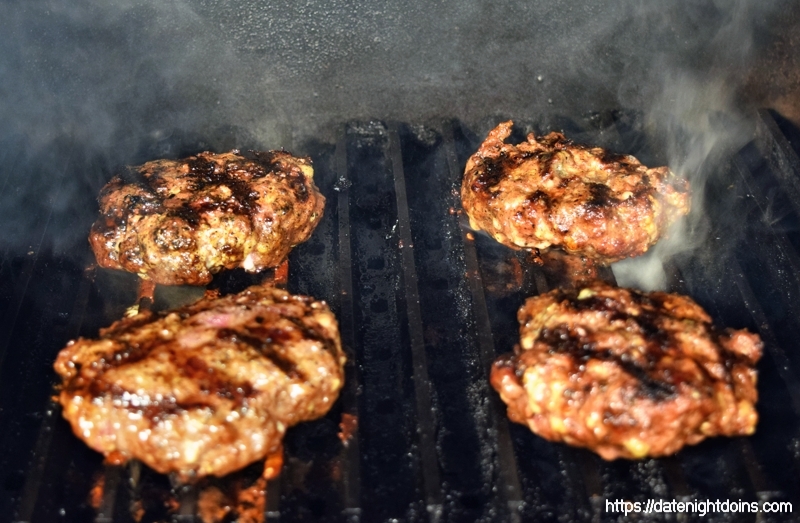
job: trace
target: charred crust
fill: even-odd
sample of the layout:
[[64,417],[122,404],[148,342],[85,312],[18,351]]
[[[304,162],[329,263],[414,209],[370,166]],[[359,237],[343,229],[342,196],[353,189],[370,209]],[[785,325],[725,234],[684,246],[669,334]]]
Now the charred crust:
[[313,327],[308,325],[300,318],[290,317],[286,317],[286,319],[292,322],[295,327],[301,332],[304,338],[316,341],[322,344],[324,350],[332,354],[336,354],[336,346],[333,340],[324,334],[319,332]]
[[677,396],[678,390],[677,384],[670,382],[671,377],[669,372],[652,372],[632,362],[619,358],[617,364],[626,372],[638,381],[637,391],[641,397],[645,397],[654,401],[666,401],[674,399]]
[[[287,182],[296,195],[299,201],[303,202],[307,201],[310,195],[308,187],[308,180],[302,170],[296,166],[288,166],[284,165],[284,159],[290,155],[283,151],[269,151],[261,152],[251,151],[250,154],[254,162],[265,168],[265,173],[282,173],[279,175],[285,175]],[[306,158],[300,158],[299,161],[304,164],[311,165],[310,159]]]
[[502,153],[496,157],[482,158],[479,172],[472,185],[472,190],[476,192],[486,191],[495,186],[506,176],[506,155]]
[[[634,306],[633,312],[627,312],[624,303],[612,297],[596,294],[578,299],[578,291],[567,291],[559,289],[551,293],[555,300],[563,306],[566,314],[576,314],[591,312],[603,315],[608,323],[618,322],[622,328],[633,329],[644,339],[644,345],[635,359],[629,352],[614,354],[607,350],[598,348],[589,334],[587,338],[565,324],[552,327],[543,327],[535,342],[545,345],[551,354],[566,354],[579,364],[584,364],[591,359],[613,362],[637,381],[643,396],[662,401],[674,397],[678,387],[686,378],[674,369],[659,369],[659,361],[678,344],[673,332],[663,327],[667,317],[680,322],[681,317],[673,317],[664,307],[663,300],[665,296],[660,293],[645,294],[634,290],[621,290]],[[732,386],[733,381],[731,370],[736,366],[750,366],[754,363],[745,356],[725,349],[725,341],[733,331],[720,332],[709,322],[694,320],[698,323],[699,333],[720,348],[718,352],[719,362],[728,371],[722,378],[713,376],[708,370],[704,361],[693,360],[695,369],[703,376],[706,383],[724,382]],[[522,322],[531,321],[527,313],[520,318]]]
[[[230,190],[231,196],[222,200],[207,198],[202,201],[193,203],[191,209],[188,201],[182,207],[182,212],[188,212],[195,215],[202,212],[220,209],[226,212],[251,216],[255,212],[258,192],[252,190],[249,184],[232,176],[229,171],[236,167],[241,167],[235,162],[230,162],[224,168],[220,168],[213,162],[198,155],[187,160],[190,175],[193,179],[193,190],[197,191],[215,187],[225,186]],[[198,223],[194,219],[194,224]]]
[[551,208],[552,202],[550,196],[545,192],[541,190],[537,190],[528,196],[527,201],[531,204],[541,203],[547,209]]
[[678,193],[688,193],[690,189],[689,184],[687,179],[676,177],[672,177],[669,182],[670,186]]
[[311,165],[311,159],[306,157],[302,158],[295,158],[287,152],[283,150],[259,151],[251,150],[247,152],[246,157],[264,168],[265,172],[269,172],[273,170],[282,168],[282,164],[285,159],[291,157],[305,164]]
[[[462,203],[472,226],[486,231],[499,242],[511,248],[526,248],[535,245],[558,248],[597,259],[601,263],[606,264],[646,252],[667,231],[670,224],[689,211],[689,196],[678,194],[669,186],[670,178],[678,178],[666,167],[648,169],[632,156],[613,153],[600,148],[574,144],[560,133],[552,132],[537,139],[532,133],[524,144],[514,145],[506,142],[512,123],[504,122],[491,131],[476,153],[470,157],[461,187]],[[546,215],[531,208],[533,204],[558,211]],[[675,183],[689,190],[686,180],[677,179]],[[548,195],[550,200],[542,199],[539,191]]]
[[288,176],[288,182],[300,202],[308,201],[309,195],[306,176],[298,169],[293,169],[291,173]]
[[[180,160],[156,160],[137,167],[127,168],[126,174],[118,174],[100,192],[100,216],[92,226],[89,241],[100,265],[142,274],[161,284],[207,284],[213,274],[224,268],[244,267],[248,270],[257,271],[279,264],[293,246],[307,239],[318,223],[316,219],[323,210],[324,199],[306,172],[311,161],[280,151],[251,154],[249,159],[235,152],[222,154],[203,153]],[[205,234],[212,229],[222,234]]]
[[[229,400],[235,404],[240,405],[246,399],[252,396],[254,391],[252,384],[246,381],[236,382],[225,381],[202,359],[195,356],[191,356],[184,361],[180,361],[174,353],[169,354],[177,360],[178,367],[184,375],[199,384],[202,394],[216,396],[217,398]],[[176,402],[176,405],[181,406],[181,402]]]
[[[552,165],[555,155],[551,153],[540,153],[540,161],[542,162],[542,166],[541,170],[542,174],[542,178],[544,178],[552,175]],[[565,181],[560,182],[564,183]]]
[[222,329],[217,332],[217,339],[226,340],[232,343],[242,343],[256,349],[261,355],[272,363],[285,374],[288,378],[304,380],[305,376],[299,371],[295,363],[290,359],[285,357],[277,347],[282,343],[294,338],[294,334],[284,329],[271,328],[264,329],[260,336],[252,332],[245,333],[228,329]]
[[597,295],[579,299],[577,292],[559,290],[557,295],[559,300],[566,305],[571,312],[577,313],[585,311],[590,311],[604,314],[608,322],[621,322],[636,325],[640,334],[646,339],[648,354],[660,355],[661,351],[666,350],[673,342],[671,334],[660,326],[664,312],[657,312],[661,307],[651,297],[633,290],[628,293],[632,301],[638,306],[636,314],[631,314],[625,311],[625,306],[619,301],[609,296]]
[[202,156],[195,156],[190,158],[186,161],[190,175],[197,183],[206,185],[218,183],[222,177],[221,173],[217,173],[216,165]]
[[599,157],[600,162],[606,165],[623,164],[628,164],[628,157],[625,155],[614,153],[607,150],[603,150]]
[[592,208],[603,208],[610,207],[619,202],[613,197],[611,189],[607,186],[603,184],[593,183],[588,183],[588,188],[590,193],[590,197],[586,203],[586,206]]
[[622,319],[626,317],[621,303],[613,298],[600,295],[595,295],[579,300],[577,291],[570,291],[562,289],[558,289],[554,294],[555,299],[565,305],[573,312],[593,311],[594,312],[604,313],[610,321]]
[[616,354],[606,349],[599,349],[595,342],[578,334],[567,325],[563,324],[552,328],[543,328],[536,341],[547,345],[549,354],[566,354],[579,366],[584,365],[590,360],[595,360],[613,363],[637,381],[637,393],[644,397],[657,401],[664,401],[674,398],[677,392],[676,385],[666,380],[666,376],[655,371],[656,358],[647,358],[645,366],[635,361],[626,353]]
[[[491,383],[508,405],[509,419],[524,424],[544,438],[590,448],[606,459],[656,457],[672,454],[685,444],[694,444],[711,435],[751,435],[756,423],[757,373],[754,366],[760,356],[762,344],[757,335],[744,331],[716,330],[707,314],[688,297],[660,292],[644,293],[594,282],[573,291],[557,290],[529,299],[518,312],[524,349],[512,356],[506,354],[493,365]],[[514,376],[526,378],[516,384]]]
[[147,177],[145,177],[141,170],[135,167],[130,166],[126,166],[119,170],[115,176],[115,180],[119,180],[119,185],[132,185],[150,191],[152,190],[150,183]]
[[[213,299],[206,297],[189,306],[159,314],[144,314],[119,321],[103,331],[99,340],[77,340],[61,351],[54,367],[62,378],[58,399],[64,416],[72,425],[73,431],[93,448],[107,455],[120,451],[128,458],[139,459],[160,473],[176,473],[182,478],[225,474],[243,467],[278,447],[286,427],[323,415],[336,399],[344,375],[344,357],[338,344],[336,323],[325,304],[307,299],[294,299],[285,292],[269,287],[255,286],[240,294]],[[336,350],[332,357],[307,338],[286,316],[310,323],[318,335],[328,335]],[[256,435],[266,445],[251,445]]]

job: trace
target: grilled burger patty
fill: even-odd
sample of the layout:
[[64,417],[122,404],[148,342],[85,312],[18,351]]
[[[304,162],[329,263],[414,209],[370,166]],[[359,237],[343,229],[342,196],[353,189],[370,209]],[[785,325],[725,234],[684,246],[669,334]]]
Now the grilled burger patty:
[[208,475],[222,476],[279,450],[286,427],[324,415],[333,404],[343,383],[345,357],[342,350],[336,320],[325,303],[274,288],[254,286],[238,294],[215,299],[203,299],[192,305],[159,314],[146,312],[118,321],[100,332],[99,340],[81,339],[69,343],[56,358],[55,369],[63,380],[59,397],[64,417],[70,422],[76,435],[97,451],[120,462],[135,457],[160,473],[176,473],[183,481]]
[[513,353],[499,358],[493,365],[490,381],[508,407],[508,415],[513,421],[528,425],[533,432],[551,441],[561,441],[593,450],[605,459],[654,457],[672,454],[687,444],[695,444],[709,436],[753,434],[758,417],[754,407],[757,399],[755,364],[761,356],[762,344],[758,336],[743,330],[716,331],[704,310],[688,297],[660,292],[644,293],[596,283],[575,291],[556,290],[527,300],[519,312],[521,341]]
[[690,210],[689,184],[665,167],[647,168],[632,156],[614,155],[601,148],[576,145],[559,133],[553,132],[537,140],[533,134],[528,135],[526,142],[516,145],[504,143],[511,133],[512,122],[508,121],[497,126],[468,161],[461,189],[462,204],[474,229],[484,230],[499,242],[509,247],[541,250],[559,246],[568,253],[582,255],[606,263],[642,254],[655,244],[673,222]]
[[89,239],[99,265],[107,268],[124,269],[161,284],[181,284],[206,285],[218,270],[240,267],[252,272],[279,265],[295,245],[308,239],[322,216],[325,200],[313,183],[313,169],[309,160],[281,151],[255,152],[248,159],[234,151],[226,154],[203,153],[181,160],[157,160],[129,169],[125,175],[113,178],[103,189],[100,196],[100,217],[93,225]]

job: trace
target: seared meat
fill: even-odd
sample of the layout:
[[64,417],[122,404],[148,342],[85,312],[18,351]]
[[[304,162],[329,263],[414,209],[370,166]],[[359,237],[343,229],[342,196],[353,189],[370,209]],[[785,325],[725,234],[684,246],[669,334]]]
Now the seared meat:
[[578,254],[606,263],[642,254],[655,244],[672,222],[689,212],[690,201],[687,181],[674,175],[667,167],[648,169],[631,156],[613,155],[601,148],[575,145],[559,133],[553,132],[537,140],[533,134],[528,135],[527,142],[516,145],[503,143],[511,135],[511,121],[496,126],[467,164],[461,190],[462,204],[474,229],[483,230],[508,247],[543,250],[558,245],[570,254]]
[[325,200],[313,183],[313,171],[309,159],[297,158],[283,151],[255,152],[249,160],[234,151],[226,154],[201,153],[183,160],[157,160],[129,169],[125,178],[116,176],[103,189],[100,196],[100,217],[91,228],[90,241],[99,265],[107,268],[124,269],[161,284],[181,284],[206,285],[218,270],[242,267],[251,273],[279,265],[295,245],[308,239],[322,215]]
[[192,305],[159,314],[145,312],[117,322],[100,332],[99,340],[81,339],[69,343],[56,359],[55,370],[63,380],[59,398],[65,418],[71,423],[75,434],[96,450],[119,462],[135,457],[161,473],[176,473],[183,481],[208,475],[222,476],[279,450],[285,430],[291,425],[325,415],[335,400],[342,385],[345,357],[341,348],[336,320],[325,303],[302,296],[293,296],[277,288],[254,286],[241,293],[216,299],[205,298]]
[[709,436],[752,435],[758,418],[754,407],[757,399],[755,364],[761,356],[762,344],[758,336],[743,330],[715,330],[708,315],[688,297],[658,292],[646,294],[596,283],[576,291],[557,290],[528,299],[517,315],[521,325],[521,342],[512,354],[500,357],[492,367],[491,382],[508,406],[509,417],[547,439],[590,448],[606,459],[670,455],[686,444],[695,444]]

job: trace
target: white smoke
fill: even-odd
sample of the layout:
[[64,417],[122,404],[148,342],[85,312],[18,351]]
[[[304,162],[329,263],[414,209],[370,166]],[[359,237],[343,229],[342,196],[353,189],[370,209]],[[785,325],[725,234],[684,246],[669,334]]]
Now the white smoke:
[[[647,290],[664,290],[667,282],[664,266],[672,257],[692,251],[708,240],[709,225],[703,204],[708,176],[724,175],[724,167],[732,155],[753,137],[752,113],[744,113],[737,96],[744,79],[739,73],[753,57],[752,3],[737,1],[717,4],[723,22],[702,51],[705,68],[681,66],[671,63],[667,57],[659,57],[654,68],[654,79],[643,99],[648,101],[644,128],[652,143],[662,147],[667,162],[672,171],[689,180],[692,190],[692,207],[689,215],[674,225],[662,240],[644,256],[625,260],[611,266],[619,285]],[[724,194],[714,194],[714,198],[725,198]]]
[[[672,2],[561,0],[542,2],[507,0],[485,2],[402,0],[398,2],[359,0],[240,0],[29,0],[6,2],[0,22],[0,149],[23,151],[27,163],[0,171],[0,183],[14,190],[0,194],[0,249],[27,251],[30,218],[50,200],[57,202],[50,235],[66,245],[85,241],[85,230],[71,225],[64,213],[93,213],[92,205],[81,205],[75,195],[96,194],[98,184],[83,177],[109,177],[112,167],[179,153],[158,148],[183,134],[196,138],[197,147],[221,148],[220,129],[237,129],[231,141],[243,147],[240,131],[260,147],[282,147],[311,138],[334,144],[334,129],[353,119],[394,119],[413,123],[459,117],[469,128],[500,112],[520,121],[542,122],[547,113],[577,118],[589,111],[628,108],[647,112],[649,130],[667,137],[670,126],[703,136],[703,117],[713,127],[711,111],[726,110],[752,56],[752,34],[780,25],[778,14],[793,0],[679,0]],[[694,177],[685,144],[670,148],[669,165]],[[713,151],[717,146],[709,134],[689,145]],[[71,174],[57,187],[52,181],[67,170]],[[59,142],[68,154],[52,147]]]

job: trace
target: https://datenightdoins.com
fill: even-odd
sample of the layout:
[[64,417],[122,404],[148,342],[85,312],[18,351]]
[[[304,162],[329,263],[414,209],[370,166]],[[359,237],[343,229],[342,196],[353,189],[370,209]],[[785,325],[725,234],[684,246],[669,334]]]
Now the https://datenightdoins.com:
[[647,514],[695,514],[702,517],[711,514],[734,513],[792,513],[792,503],[784,501],[754,501],[732,500],[687,500],[681,501],[675,500],[649,499],[645,501],[630,501],[618,499],[614,500],[606,499],[605,504],[605,512],[610,513],[620,513],[625,515],[642,513]]

